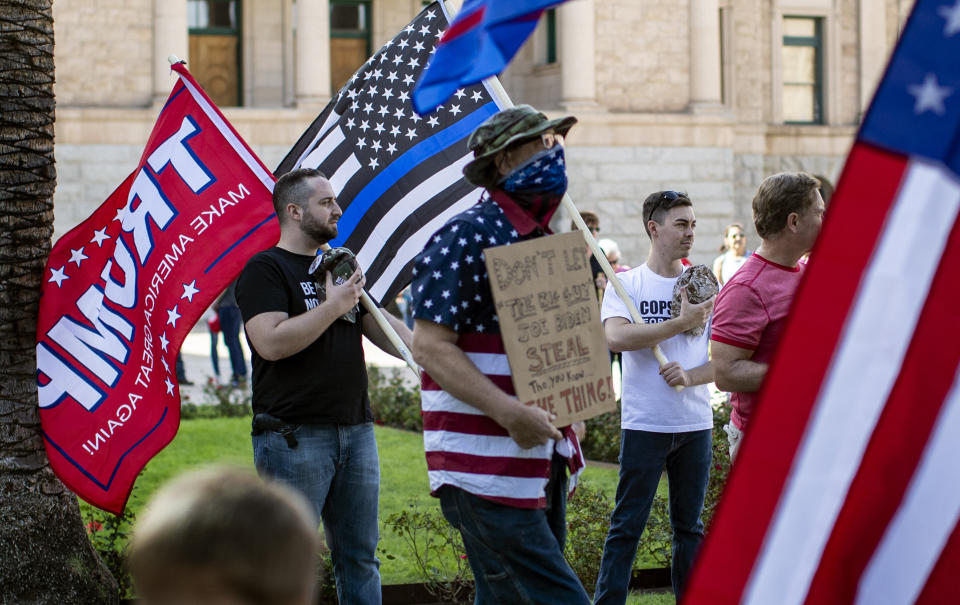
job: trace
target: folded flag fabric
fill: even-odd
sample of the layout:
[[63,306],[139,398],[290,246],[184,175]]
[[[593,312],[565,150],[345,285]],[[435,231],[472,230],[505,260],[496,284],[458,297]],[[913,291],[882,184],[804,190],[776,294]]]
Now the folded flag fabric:
[[543,10],[564,2],[561,0],[467,0],[438,45],[436,54],[419,80],[413,93],[413,104],[416,111],[422,115],[430,113],[447,100],[459,88],[471,85],[502,72],[535,28]]
[[470,134],[481,122],[501,109],[485,83],[457,90],[450,101],[431,115],[422,117],[413,110],[410,97],[414,84],[448,23],[438,1],[427,7],[361,67],[308,128],[275,171],[277,176],[299,167],[318,168],[330,178],[344,214],[338,222],[338,236],[329,245],[346,247],[354,252],[367,278],[366,287],[372,298],[382,303],[393,298],[411,280],[413,259],[433,233],[451,217],[479,201],[482,192],[463,178],[462,168],[473,156],[465,144]]
[[91,504],[118,514],[123,510],[136,477],[147,462],[173,439],[180,424],[180,394],[174,365],[185,336],[221,291],[235,278],[249,257],[279,240],[279,226],[272,207],[273,178],[181,64],[172,67],[180,76],[157,120],[137,168],[90,217],[59,239],[50,253],[45,271],[37,328],[37,373],[40,416],[45,446],[53,470],[70,489]]

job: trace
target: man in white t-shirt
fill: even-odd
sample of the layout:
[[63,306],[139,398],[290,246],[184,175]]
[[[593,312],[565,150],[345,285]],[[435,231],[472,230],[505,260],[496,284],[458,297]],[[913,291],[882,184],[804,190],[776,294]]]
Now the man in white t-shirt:
[[[685,333],[696,326],[708,324],[714,299],[696,305],[688,302],[684,292],[679,316],[671,320],[669,308],[675,282],[684,269],[681,260],[687,257],[692,247],[696,222],[691,202],[687,194],[664,190],[648,196],[643,205],[644,224],[652,245],[646,264],[617,275],[646,323],[633,324],[627,307],[610,285],[604,294],[601,316],[609,349],[623,352],[622,434],[619,481],[609,534],[606,539],[595,595],[595,605],[625,602],[634,558],[664,467],[668,475],[670,494],[670,517],[673,530],[672,583],[678,602],[703,536],[702,512],[712,455],[711,438],[713,423],[707,384],[713,380],[713,371],[708,356],[709,328],[697,337]],[[650,348],[658,344],[670,363],[660,367]]]

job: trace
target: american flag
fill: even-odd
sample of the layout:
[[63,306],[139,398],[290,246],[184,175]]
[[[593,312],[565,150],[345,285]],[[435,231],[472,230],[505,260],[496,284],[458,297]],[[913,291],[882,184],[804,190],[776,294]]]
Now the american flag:
[[465,144],[472,131],[500,108],[485,83],[457,90],[449,101],[423,117],[414,111],[410,99],[415,82],[430,59],[448,21],[440,2],[430,5],[361,67],[317,118],[277,168],[277,176],[299,167],[317,168],[329,176],[344,212],[339,222],[339,235],[329,245],[352,249],[366,275],[368,293],[379,302],[389,300],[410,281],[413,259],[430,237],[446,220],[477,202],[482,192],[462,178],[462,168],[473,156]]
[[960,592],[960,480],[957,463],[960,458],[960,317],[958,313],[960,252],[960,60],[960,0],[918,0],[847,161],[805,280],[801,285],[744,445],[686,594],[687,603],[956,603]]

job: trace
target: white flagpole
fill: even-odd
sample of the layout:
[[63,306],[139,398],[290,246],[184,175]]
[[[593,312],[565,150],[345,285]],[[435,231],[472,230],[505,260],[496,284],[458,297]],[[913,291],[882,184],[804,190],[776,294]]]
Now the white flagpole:
[[[612,267],[607,260],[605,255],[590,232],[568,193],[564,193],[561,203],[571,215],[574,223],[581,232],[588,246],[598,261],[608,280],[613,286],[617,294],[626,305],[634,322],[638,324],[644,324],[645,322],[630,297],[626,292]],[[501,105],[506,108],[515,106],[506,91],[496,76],[493,76],[483,80],[499,98]],[[451,22],[461,6],[462,0],[443,0]],[[670,362],[657,344],[650,348],[661,367]],[[682,385],[673,387],[678,391],[682,390]]]

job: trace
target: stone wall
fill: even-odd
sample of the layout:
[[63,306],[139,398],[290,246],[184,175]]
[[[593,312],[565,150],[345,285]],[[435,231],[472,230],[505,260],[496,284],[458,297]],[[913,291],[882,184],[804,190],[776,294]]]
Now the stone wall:
[[152,47],[152,0],[58,0],[52,4],[56,42],[56,80],[55,91],[58,106],[142,107],[150,104],[151,98],[153,52]]
[[727,41],[732,58],[732,80],[727,87],[732,100],[726,100],[733,108],[738,121],[746,123],[769,123],[773,117],[771,98],[772,87],[771,20],[770,2],[763,0],[738,0],[730,10],[728,18],[732,20],[733,36]]
[[[715,255],[714,250],[719,244],[718,234],[734,217],[733,188],[735,167],[733,151],[728,148],[706,147],[634,147],[570,147],[567,152],[571,196],[579,210],[592,210],[600,216],[601,230],[600,237],[613,239],[620,246],[622,262],[633,267],[644,262],[649,251],[649,241],[645,233],[642,212],[643,201],[650,193],[663,190],[686,191],[693,201],[697,222],[697,236],[691,258],[695,262],[709,263]],[[569,226],[569,216],[563,215],[558,226],[565,231]]]
[[597,58],[596,77],[598,102],[612,111],[639,111],[648,112],[681,111],[689,105],[689,51],[688,2],[681,0],[603,0],[596,2],[596,52]]
[[[243,95],[242,105],[249,107],[279,107],[285,105],[285,59],[284,54],[285,32],[288,25],[284,21],[283,3],[276,0],[244,0],[244,10],[242,28],[243,81],[242,85]],[[286,78],[292,78],[292,65],[289,65],[289,74]]]
[[391,39],[415,17],[422,9],[420,0],[374,0],[372,10],[372,29],[371,44],[374,53],[385,43]]

